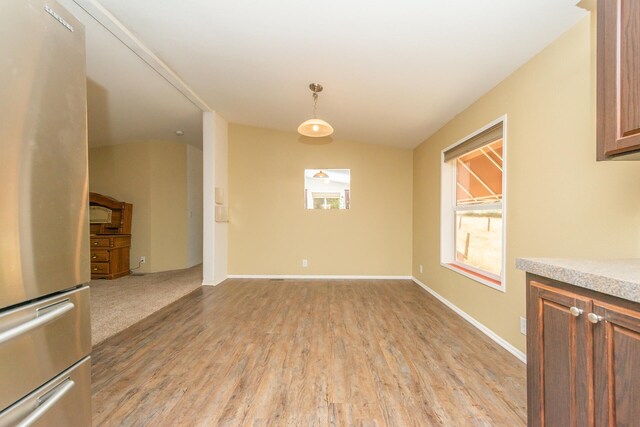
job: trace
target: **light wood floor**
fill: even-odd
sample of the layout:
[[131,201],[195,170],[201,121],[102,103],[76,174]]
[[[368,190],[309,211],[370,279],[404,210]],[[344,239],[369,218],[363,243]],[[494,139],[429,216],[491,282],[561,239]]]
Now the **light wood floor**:
[[465,425],[518,426],[526,424],[525,366],[410,281],[304,281],[230,280],[217,287],[199,289],[141,322],[98,345],[93,352],[93,425],[213,426],[220,425],[364,426]]

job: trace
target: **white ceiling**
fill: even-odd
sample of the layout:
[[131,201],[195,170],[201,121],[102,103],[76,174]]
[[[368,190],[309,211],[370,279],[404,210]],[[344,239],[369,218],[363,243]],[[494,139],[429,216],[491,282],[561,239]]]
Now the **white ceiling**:
[[[202,136],[201,111],[116,38],[81,9],[71,0],[57,0],[70,12],[84,23],[86,32],[87,53],[88,125],[90,147],[138,141],[181,141],[198,147],[202,147]],[[175,134],[176,130],[183,130],[184,136],[180,137]]]
[[[231,122],[292,131],[313,112],[308,83],[317,81],[326,87],[319,100],[319,116],[334,125],[336,138],[413,148],[524,63],[579,20],[587,12],[575,6],[577,0],[398,0],[394,1],[298,0],[188,0],[99,0],[101,4],[165,62],[209,105]],[[170,127],[166,115],[179,112],[188,122],[185,99],[175,100],[152,86],[150,77],[128,71],[132,61],[114,52],[117,46],[89,27],[89,77],[108,90],[107,96],[120,106],[128,105],[127,111],[111,111],[123,128],[122,133],[132,132],[135,124]],[[155,109],[133,106],[130,102],[151,102]],[[114,89],[128,100],[124,104],[111,93]],[[121,132],[119,125],[111,131]]]

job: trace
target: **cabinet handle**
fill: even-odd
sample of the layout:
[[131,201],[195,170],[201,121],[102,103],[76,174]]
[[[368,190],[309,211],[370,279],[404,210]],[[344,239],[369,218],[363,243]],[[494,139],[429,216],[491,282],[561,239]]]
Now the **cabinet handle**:
[[603,320],[604,320],[604,318],[594,313],[589,313],[587,317],[589,322],[596,324]]
[[578,308],[574,306],[571,306],[569,310],[571,315],[575,317],[579,317],[583,312],[583,310]]

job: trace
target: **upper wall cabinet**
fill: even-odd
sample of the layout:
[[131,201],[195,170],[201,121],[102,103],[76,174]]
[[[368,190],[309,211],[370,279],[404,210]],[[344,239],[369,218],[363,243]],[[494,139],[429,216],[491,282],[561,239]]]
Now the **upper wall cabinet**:
[[[617,158],[628,158],[628,153],[640,153],[640,0],[598,0],[598,42],[597,49],[598,63],[597,74],[598,85],[597,160],[609,160]],[[640,158],[637,154],[631,157],[635,159]]]

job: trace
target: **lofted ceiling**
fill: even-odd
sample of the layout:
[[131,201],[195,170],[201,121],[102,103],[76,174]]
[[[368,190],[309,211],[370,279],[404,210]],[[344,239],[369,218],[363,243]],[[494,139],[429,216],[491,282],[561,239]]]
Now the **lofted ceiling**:
[[[413,148],[528,60],[577,22],[587,12],[575,6],[577,0],[400,0],[396,1],[294,0],[267,1],[261,0],[139,0],[133,1],[97,0],[187,83],[196,94],[221,115],[232,122],[295,132],[298,124],[312,115],[312,102],[308,84],[315,81],[324,85],[319,101],[319,116],[334,125],[336,138]],[[171,86],[150,77],[151,69],[130,71],[133,61],[120,51],[124,45],[105,40],[111,34],[93,24],[88,27],[88,75],[114,106],[109,111],[108,133],[130,135],[138,125],[141,132],[167,132],[182,119],[187,127],[191,123],[188,101],[164,94]],[[104,102],[95,97],[89,112],[104,108]],[[72,0],[63,0],[68,8]]]
[[[202,147],[202,114],[200,109],[195,106],[177,90],[102,26],[70,0],[57,0],[85,25],[87,50],[87,66],[88,138],[90,147],[138,141],[178,141],[187,143],[198,147]],[[177,130],[183,130],[184,136],[175,135]]]

